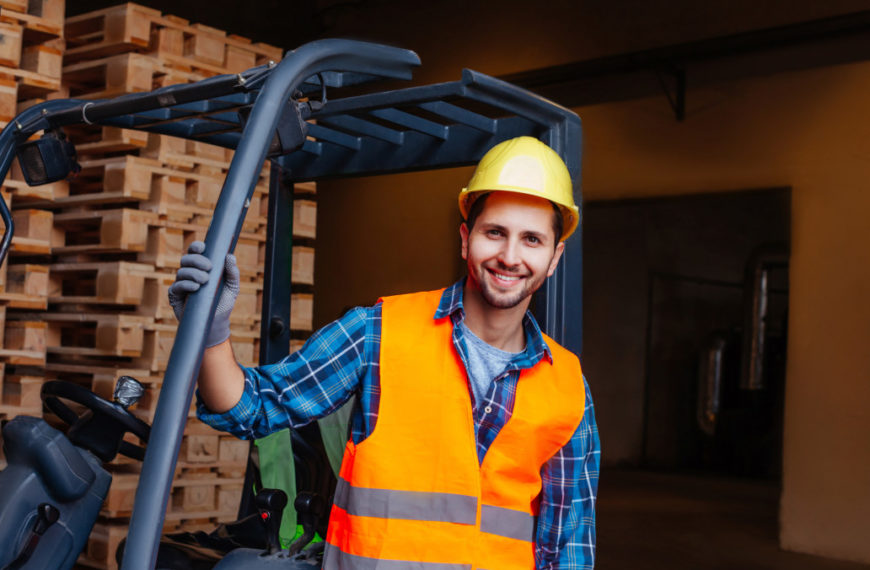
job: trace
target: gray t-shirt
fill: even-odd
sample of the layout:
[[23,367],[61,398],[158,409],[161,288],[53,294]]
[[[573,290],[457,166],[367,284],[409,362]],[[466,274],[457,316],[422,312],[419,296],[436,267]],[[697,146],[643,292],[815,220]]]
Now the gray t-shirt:
[[476,400],[479,404],[486,395],[493,380],[504,372],[511,360],[520,354],[501,350],[490,345],[472,333],[463,321],[457,326],[461,327],[467,349],[468,373],[472,390]]

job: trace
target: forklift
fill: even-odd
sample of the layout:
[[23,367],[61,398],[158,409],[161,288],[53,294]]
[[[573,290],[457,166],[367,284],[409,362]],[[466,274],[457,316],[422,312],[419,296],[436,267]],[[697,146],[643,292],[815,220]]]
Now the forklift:
[[[521,135],[535,136],[553,148],[567,164],[580,203],[581,124],[577,114],[524,90],[475,71],[464,70],[459,81],[381,91],[370,88],[375,80],[409,80],[420,61],[413,51],[355,40],[327,39],[309,43],[287,53],[283,59],[245,71],[105,100],[49,100],[21,112],[0,134],[0,178],[4,179],[15,156],[30,186],[62,180],[78,171],[74,142],[67,139],[62,127],[77,125],[115,126],[190,139],[236,150],[206,235],[206,255],[217,268],[234,248],[264,160],[270,161],[270,184],[259,363],[274,363],[289,354],[292,193],[294,183],[472,165],[494,144]],[[317,546],[307,544],[328,511],[329,498],[310,493],[293,498],[306,532],[286,550],[281,548],[277,530],[287,497],[282,492],[263,490],[254,498],[252,484],[246,484],[239,520],[208,536],[233,538],[217,560],[165,564],[166,539],[160,539],[172,480],[201,359],[221,285],[222,273],[216,271],[198,292],[190,296],[173,345],[153,421],[150,426],[127,410],[141,393],[141,386],[131,377],[119,378],[112,403],[75,384],[59,380],[45,382],[42,393],[44,405],[69,427],[65,434],[38,418],[21,416],[4,423],[3,439],[8,465],[0,474],[0,569],[64,569],[72,567],[84,546],[112,480],[104,465],[119,453],[143,462],[121,566],[125,570],[168,567],[320,569]],[[543,331],[577,354],[581,353],[582,248],[579,237],[573,240],[559,269],[536,294],[533,308]],[[0,245],[0,263],[5,258],[14,230],[8,205],[0,201],[5,230]],[[315,461],[313,455],[297,455],[297,464]],[[139,438],[141,446],[124,439],[126,432]]]

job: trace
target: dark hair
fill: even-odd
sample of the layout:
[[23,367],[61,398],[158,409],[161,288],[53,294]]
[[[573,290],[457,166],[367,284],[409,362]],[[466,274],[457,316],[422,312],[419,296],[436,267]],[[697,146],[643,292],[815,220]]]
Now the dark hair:
[[[486,201],[491,192],[480,193],[476,198],[471,198],[473,200],[469,209],[466,224],[470,232],[473,227],[477,219],[483,210]],[[554,232],[555,239],[554,248],[559,242],[564,230],[564,221],[561,210],[558,205],[551,201],[549,201],[554,211],[552,227]]]

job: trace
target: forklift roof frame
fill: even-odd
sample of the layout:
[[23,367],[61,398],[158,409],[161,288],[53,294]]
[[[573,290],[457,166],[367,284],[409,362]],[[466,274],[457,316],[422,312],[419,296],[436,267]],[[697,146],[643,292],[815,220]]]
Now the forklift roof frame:
[[[581,124],[575,113],[522,89],[474,71],[464,70],[460,81],[353,96],[311,104],[298,103],[298,97],[381,78],[408,79],[420,59],[411,51],[358,41],[333,39],[312,42],[287,53],[282,61],[242,72],[97,102],[71,99],[46,101],[22,112],[0,134],[0,176],[4,181],[18,146],[37,132],[74,124],[106,125],[166,134],[236,149],[206,236],[206,255],[217,268],[234,248],[264,159],[271,158],[271,168],[261,336],[260,363],[274,362],[289,353],[289,314],[292,183],[334,177],[394,173],[474,164],[494,144],[516,136],[531,135],[550,145],[566,162],[574,185],[575,201],[580,205]],[[206,285],[189,299],[168,362],[137,491],[122,569],[153,568],[183,432],[222,276],[214,271]],[[572,237],[559,268],[535,297],[535,312],[544,332],[579,355],[582,344],[582,262],[581,231]],[[0,199],[0,214],[7,228],[0,242],[0,263],[6,255],[14,231],[8,205]],[[279,151],[285,141],[301,148],[281,155]],[[301,120],[317,120],[301,126]]]

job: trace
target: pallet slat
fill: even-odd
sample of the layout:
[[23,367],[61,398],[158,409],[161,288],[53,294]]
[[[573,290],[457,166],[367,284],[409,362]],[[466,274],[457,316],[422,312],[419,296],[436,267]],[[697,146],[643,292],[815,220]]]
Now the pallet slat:
[[163,60],[179,67],[195,68],[211,74],[234,73],[271,60],[278,61],[282,56],[282,49],[258,43],[200,24],[190,24],[187,20],[172,16],[164,16],[158,11],[135,4],[129,3],[123,5],[87,13],[67,19],[64,32],[70,44],[65,57],[70,62],[135,51],[143,51],[156,54]]

